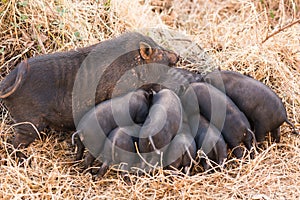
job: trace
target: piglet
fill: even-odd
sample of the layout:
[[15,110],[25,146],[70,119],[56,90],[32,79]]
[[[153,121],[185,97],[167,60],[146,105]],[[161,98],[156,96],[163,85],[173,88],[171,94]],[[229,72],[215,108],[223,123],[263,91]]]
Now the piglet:
[[94,108],[84,115],[77,127],[78,131],[72,136],[78,135],[80,139],[75,141],[78,148],[76,158],[77,160],[82,158],[84,150],[84,147],[86,147],[94,158],[101,156],[102,149],[105,141],[109,133],[114,129],[118,127],[129,126],[134,126],[132,125],[143,123],[148,115],[149,104],[152,95],[145,91],[140,89],[141,90],[134,91],[122,96],[107,100],[99,104]]
[[164,158],[165,164],[163,164],[169,168],[173,169],[171,168],[179,169],[183,168],[183,172],[187,174],[189,174],[190,169],[196,157],[196,144],[193,136],[192,135],[191,130],[188,123],[182,123],[182,126],[180,131],[179,132],[173,139],[168,147],[167,151]]
[[292,126],[296,134],[295,126],[287,119],[287,114],[284,106],[281,100],[276,93],[272,91],[269,87],[262,83],[248,76],[232,71],[215,71],[208,74],[204,77],[204,81],[210,84],[224,92],[231,99],[248,118],[253,125],[255,135],[257,142],[263,142],[267,133],[270,132],[272,137],[275,142],[280,142],[280,126],[285,122]]
[[[182,121],[182,109],[180,100],[176,94],[172,90],[164,89],[153,95],[153,97],[150,108],[149,113],[141,129],[139,136],[139,150],[144,159],[153,166],[157,164],[161,164],[160,159],[162,155],[166,150],[168,146],[180,129]],[[146,163],[142,161],[141,168],[146,169]]]
[[[205,155],[212,161],[216,164],[221,166],[224,162],[227,157],[227,146],[221,133],[217,128],[204,117],[201,115],[199,115],[199,125],[197,133],[195,137],[195,141],[198,150],[202,150]],[[210,167],[206,159],[200,159],[201,163],[205,170],[208,170]]]
[[190,89],[194,90],[197,97],[200,113],[214,125],[222,134],[225,140],[229,146],[229,148],[233,149],[233,153],[237,158],[241,158],[243,154],[240,145],[243,142],[249,151],[252,147],[253,136],[249,122],[246,117],[232,101],[232,100],[223,93],[216,88],[206,83],[192,83]]
[[[102,163],[102,165],[98,171],[98,176],[101,177],[106,173],[110,165],[115,164],[122,164],[121,169],[123,170],[122,175],[125,175],[131,168],[134,164],[139,163],[139,158],[136,152],[135,144],[133,144],[139,140],[137,138],[140,128],[139,124],[134,126],[118,127],[111,131],[105,141],[103,149],[101,154],[99,158]],[[86,158],[85,162],[85,166],[91,166],[94,160],[92,155],[89,153]]]

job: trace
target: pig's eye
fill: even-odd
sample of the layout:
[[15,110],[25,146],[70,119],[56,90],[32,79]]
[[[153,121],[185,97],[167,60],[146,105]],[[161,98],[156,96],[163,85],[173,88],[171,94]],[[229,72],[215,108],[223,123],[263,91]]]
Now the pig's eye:
[[242,134],[244,135],[245,138],[247,134],[246,133]]

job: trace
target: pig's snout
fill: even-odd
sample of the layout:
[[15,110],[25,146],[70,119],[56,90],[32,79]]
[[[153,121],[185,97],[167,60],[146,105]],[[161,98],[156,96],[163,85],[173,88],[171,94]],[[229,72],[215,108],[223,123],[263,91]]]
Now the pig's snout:
[[179,61],[179,57],[175,52],[171,51],[166,51],[166,54],[168,55],[166,55],[169,61],[169,65],[172,66],[177,65],[175,64]]

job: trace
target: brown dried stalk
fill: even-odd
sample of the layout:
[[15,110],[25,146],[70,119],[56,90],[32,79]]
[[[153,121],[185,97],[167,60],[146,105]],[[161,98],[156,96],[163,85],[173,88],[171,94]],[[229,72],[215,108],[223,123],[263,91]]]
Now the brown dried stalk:
[[290,23],[274,32],[270,35],[267,36],[262,42],[262,44],[268,40],[270,38],[286,29],[300,22],[300,19],[298,19],[295,21]]

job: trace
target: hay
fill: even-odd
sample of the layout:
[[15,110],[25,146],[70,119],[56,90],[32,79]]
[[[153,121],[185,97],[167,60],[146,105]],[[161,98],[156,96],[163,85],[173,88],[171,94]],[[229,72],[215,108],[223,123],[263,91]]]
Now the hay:
[[[279,30],[300,18],[300,0],[270,1],[272,0],[256,1],[244,0],[174,1],[171,5],[163,1],[113,0],[86,1],[54,0],[47,1],[27,0],[22,1],[2,0],[0,4],[0,58],[1,80],[24,58],[36,55],[86,46],[117,35],[127,30],[138,30],[147,32],[150,28],[168,28],[177,33],[200,45],[205,52],[205,56],[210,57],[213,63],[208,65],[208,71],[219,67],[248,74],[268,85],[281,97],[287,109],[289,119],[300,129],[300,27],[299,22],[283,30]],[[20,168],[15,161],[11,152],[12,148],[10,144],[13,133],[11,118],[5,107],[1,104],[0,145],[0,199],[99,199],[103,198],[136,199],[156,198],[163,199],[300,199],[300,139],[292,134],[290,127],[284,124],[281,131],[283,138],[280,144],[267,144],[266,149],[251,160],[246,157],[243,162],[235,159],[228,161],[226,169],[213,173],[199,173],[190,177],[183,174],[176,174],[161,170],[156,175],[139,177],[134,174],[130,176],[132,183],[128,185],[117,172],[111,169],[102,180],[93,180],[90,174],[81,173],[82,162],[73,162],[75,157],[70,135],[51,131],[41,140],[37,140],[24,151],[31,159],[31,164],[26,163]],[[156,37],[159,42],[182,53],[178,44],[172,46],[173,42]],[[193,49],[185,54],[184,58],[194,58],[198,53]],[[197,66],[183,66],[195,70],[201,70]]]

